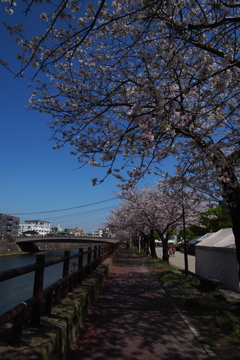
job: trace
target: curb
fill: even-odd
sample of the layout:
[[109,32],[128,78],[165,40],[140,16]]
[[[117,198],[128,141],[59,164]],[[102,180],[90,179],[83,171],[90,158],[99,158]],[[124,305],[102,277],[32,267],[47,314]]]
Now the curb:
[[141,262],[139,258],[139,260],[140,262],[145,269],[147,271],[149,275],[154,281],[161,291],[171,304],[177,312],[187,326],[194,336],[198,342],[199,342],[206,353],[210,358],[217,358],[216,354],[213,352],[209,346],[209,345],[203,343],[203,341],[197,330],[196,330],[186,317],[177,306],[166,292],[156,280],[144,265]]

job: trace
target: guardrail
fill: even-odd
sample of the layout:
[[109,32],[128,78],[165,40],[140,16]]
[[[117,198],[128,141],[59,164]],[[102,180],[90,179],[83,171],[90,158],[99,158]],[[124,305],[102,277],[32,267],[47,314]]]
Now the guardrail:
[[[61,303],[61,298],[65,298],[68,293],[72,291],[74,287],[81,285],[82,281],[89,275],[112,253],[119,247],[119,243],[110,244],[105,244],[92,247],[88,247],[88,250],[80,249],[77,254],[73,254],[68,250],[65,251],[64,256],[53,260],[45,261],[45,254],[38,254],[36,258],[36,262],[37,263],[6,271],[0,273],[0,282],[8,280],[34,271],[35,273],[33,288],[33,296],[14,307],[1,315],[0,316],[0,326],[12,321],[13,321],[12,334],[12,346],[19,346],[21,342],[22,329],[26,310],[30,310],[30,327],[39,327],[41,315],[50,316],[53,302],[57,305]],[[62,274],[62,278],[51,285],[44,289],[43,290],[44,268],[50,266],[63,262]],[[70,259],[78,258],[77,269],[71,272],[70,269]],[[83,266],[83,256],[87,254],[87,264]]]

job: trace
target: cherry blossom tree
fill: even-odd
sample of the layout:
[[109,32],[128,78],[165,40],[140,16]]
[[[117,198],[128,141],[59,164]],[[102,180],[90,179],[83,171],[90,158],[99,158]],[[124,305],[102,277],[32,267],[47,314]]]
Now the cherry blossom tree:
[[[239,173],[240,155],[239,102],[239,4],[232,0],[226,2],[213,0],[187,1],[116,0],[112,2],[100,1],[97,7],[89,3],[83,16],[78,17],[80,1],[66,1],[55,8],[51,5],[49,14],[42,12],[40,18],[46,22],[46,35],[37,35],[27,40],[23,35],[22,25],[8,26],[10,32],[17,35],[17,41],[24,51],[18,55],[21,64],[20,75],[31,63],[36,70],[35,75],[36,84],[33,88],[29,107],[51,115],[56,149],[69,143],[72,147],[71,153],[77,156],[80,166],[89,163],[94,166],[106,167],[106,176],[112,174],[118,178],[125,189],[135,185],[138,179],[150,172],[168,156],[175,156],[181,165],[188,159],[192,178],[200,187],[226,203],[231,213],[239,263],[240,259],[240,196]],[[125,170],[130,179],[125,183]],[[93,184],[102,183],[95,177]],[[122,165],[116,166],[119,157]],[[31,1],[26,11],[31,11]],[[11,1],[8,11],[12,12]]]
[[139,238],[141,239],[140,242],[142,250],[146,251],[150,236],[152,235],[149,226],[149,222],[146,223],[147,219],[141,213],[139,208],[134,207],[130,201],[124,201],[121,205],[116,207],[115,209],[111,211],[113,214],[108,217],[107,225],[113,227],[115,230],[127,232],[132,239],[133,239],[135,244],[139,244]]
[[199,212],[203,210],[209,203],[204,195],[201,196],[193,190],[179,188],[179,184],[173,183],[169,177],[164,180],[160,180],[154,187],[148,187],[140,189],[133,189],[123,193],[119,196],[126,199],[121,205],[112,211],[113,216],[109,218],[109,222],[113,225],[122,228],[134,228],[134,231],[150,241],[151,256],[156,258],[155,245],[155,239],[154,234],[158,233],[163,245],[163,260],[168,262],[168,243],[169,237],[175,229],[182,229],[183,225],[183,208],[186,226],[199,225]]
[[[18,57],[21,62],[21,68],[18,75],[33,62],[37,61],[41,69],[62,58],[64,51],[72,50],[78,48],[91,32],[96,31],[112,22],[120,22],[126,18],[131,22],[134,15],[139,13],[142,20],[148,23],[158,20],[165,29],[171,31],[175,37],[218,57],[227,59],[231,65],[239,67],[239,61],[237,55],[237,47],[238,37],[237,32],[240,20],[239,15],[239,4],[233,0],[227,2],[212,0],[195,1],[181,0],[169,1],[147,0],[122,1],[118,0],[111,1],[101,0],[95,6],[90,2],[86,4],[86,14],[82,10],[86,3],[81,0],[61,0],[56,4],[39,0],[32,1],[24,0],[25,5],[23,10],[18,10],[20,1],[8,0],[1,0],[6,12],[11,15],[16,12],[22,11],[26,22],[26,16],[32,16],[31,12],[36,6],[38,10],[38,18],[46,23],[46,29],[45,34],[35,35],[33,40],[24,36],[24,24],[19,23],[15,25],[6,24],[7,30],[12,34],[18,35],[16,39],[24,50],[23,55]],[[112,12],[106,16],[108,7]],[[100,23],[96,22],[100,16]],[[53,41],[52,45],[49,40]],[[75,41],[77,37],[79,41]]]

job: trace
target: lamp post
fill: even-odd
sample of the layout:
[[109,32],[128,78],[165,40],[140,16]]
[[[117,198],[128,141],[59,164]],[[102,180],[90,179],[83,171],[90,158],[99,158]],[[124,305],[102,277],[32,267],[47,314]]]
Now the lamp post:
[[185,272],[185,276],[188,276],[188,262],[187,251],[186,234],[186,230],[185,215],[184,198],[184,175],[183,171],[181,175],[182,183],[182,212],[183,228],[183,232],[184,250],[184,256]]
[[[182,201],[182,211],[183,227],[183,232],[184,248],[184,255],[185,271],[185,276],[188,276],[188,264],[187,249],[186,238],[186,234],[185,217],[185,211],[184,204]],[[183,197],[182,195],[182,199],[183,201]]]

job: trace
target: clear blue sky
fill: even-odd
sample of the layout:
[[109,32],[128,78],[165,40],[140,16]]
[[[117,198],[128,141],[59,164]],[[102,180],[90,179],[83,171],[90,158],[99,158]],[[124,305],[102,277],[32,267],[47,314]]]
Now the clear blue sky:
[[[87,167],[77,171],[78,164],[77,158],[70,155],[67,148],[52,150],[54,144],[50,139],[52,134],[47,124],[51,121],[50,116],[26,109],[30,95],[27,85],[30,81],[28,73],[25,79],[18,79],[0,65],[1,86],[0,129],[0,163],[1,167],[0,186],[0,212],[19,216],[21,221],[38,219],[51,222],[51,226],[58,224],[63,228],[71,228],[76,227],[88,231],[99,228],[109,214],[109,209],[115,207],[120,201],[114,198],[113,192],[120,192],[116,185],[119,181],[110,176],[103,184],[93,187],[91,179],[96,177],[100,178],[103,171],[97,168]],[[4,29],[3,22],[11,23],[22,22],[17,11],[11,16],[6,14],[2,2],[0,8],[0,34],[0,57],[13,65],[17,64],[16,55],[18,48],[14,43],[13,39]],[[27,28],[36,27],[33,12],[30,20]],[[78,208],[64,211],[46,212],[50,211],[73,208]],[[149,177],[145,181],[157,180],[157,178]],[[38,212],[45,212],[47,213],[35,214]]]

